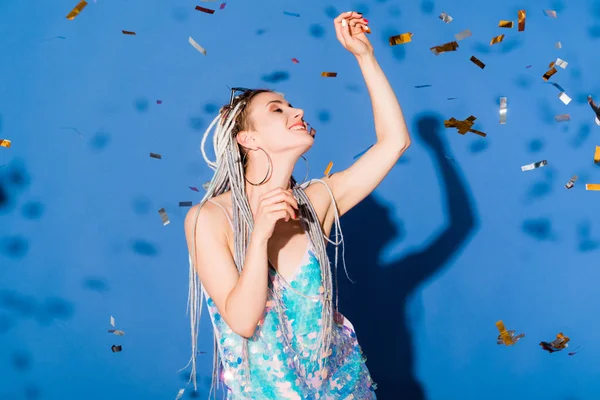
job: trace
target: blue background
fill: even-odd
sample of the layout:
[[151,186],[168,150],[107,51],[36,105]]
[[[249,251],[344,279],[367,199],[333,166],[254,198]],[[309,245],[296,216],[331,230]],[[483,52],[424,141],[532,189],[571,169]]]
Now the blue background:
[[[314,147],[307,154],[312,178],[320,176],[330,160],[338,172],[375,141],[370,103],[359,67],[335,39],[332,18],[347,10],[361,11],[369,20],[376,54],[399,98],[413,137],[412,147],[373,194],[343,218],[349,272],[356,286],[341,278],[341,310],[353,321],[383,399],[600,399],[597,296],[599,229],[597,206],[600,194],[585,190],[585,183],[600,183],[600,173],[592,160],[599,130],[586,100],[588,93],[600,97],[597,54],[600,36],[600,1],[423,1],[340,1],[332,5],[317,1],[230,1],[222,11],[218,2],[109,0],[92,1],[72,22],[64,18],[77,1],[33,2],[1,0],[0,9],[0,138],[12,140],[12,147],[0,150],[0,398],[21,399],[172,399],[187,382],[187,373],[177,371],[187,363],[190,349],[189,324],[186,314],[188,259],[182,224],[188,208],[178,206],[179,201],[199,201],[211,174],[199,151],[200,138],[219,106],[228,101],[228,86],[269,87],[284,93],[294,105],[302,108],[318,133]],[[206,398],[211,365],[212,337],[210,322],[204,312],[199,345],[200,398]],[[559,90],[540,78],[558,56],[570,63],[550,80],[559,83],[574,100],[567,106],[558,99]],[[463,119],[476,115],[474,128],[488,133],[487,138],[443,128],[443,119]],[[496,320],[527,336],[514,347],[497,346]],[[468,28],[474,33],[454,52],[434,56],[428,48],[454,40],[454,34]],[[561,332],[572,338],[569,350],[548,355],[537,345]],[[500,19],[516,21],[518,9],[527,9],[526,31],[497,28]],[[390,48],[387,37],[412,31],[413,42]],[[499,97],[508,97],[508,124],[499,125]],[[519,166],[546,159],[548,166],[523,173]],[[111,314],[126,336],[107,334]],[[190,35],[208,51],[205,57],[187,42]],[[172,223],[163,226],[157,209],[165,207]],[[468,60],[473,54],[487,64],[483,71]],[[571,121],[557,124],[553,116],[570,113]],[[573,190],[563,187],[574,174],[580,176]],[[505,33],[504,42],[490,47],[490,38]],[[218,10],[212,15],[193,10],[198,5]],[[437,17],[444,11],[455,19],[447,25]],[[321,71],[338,71],[338,78],[321,78]],[[557,19],[546,17],[543,9],[557,10]],[[302,179],[306,167],[300,161],[296,176]],[[111,353],[112,344],[123,345],[123,352]],[[162,154],[162,161],[149,157],[150,152]],[[122,35],[121,30],[136,31],[136,36]],[[566,354],[581,344],[581,353]]]

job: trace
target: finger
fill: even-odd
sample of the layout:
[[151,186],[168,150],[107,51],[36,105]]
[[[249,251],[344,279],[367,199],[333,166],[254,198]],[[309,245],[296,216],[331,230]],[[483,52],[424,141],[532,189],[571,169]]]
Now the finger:
[[298,207],[297,200],[289,193],[285,192],[283,193],[279,193],[261,201],[260,206],[264,208],[264,207],[275,204],[281,203],[285,203],[293,205],[296,209]]
[[270,191],[264,194],[259,197],[259,202],[262,202],[267,201],[273,198],[286,192],[286,190],[281,188],[277,188],[275,189]]
[[343,42],[348,43],[352,40],[351,34],[350,31],[351,28],[346,19],[343,19],[340,25],[340,31],[342,38]]
[[343,20],[338,18],[340,17],[336,18],[334,22],[334,26],[336,34],[336,38],[343,44],[344,43],[341,31],[342,27],[341,22]]
[[281,219],[276,217],[283,211],[290,217],[287,219],[291,218],[296,219],[296,215],[297,215],[295,211],[289,204],[285,203],[279,203],[272,205],[268,206],[265,210],[268,214],[277,219]]

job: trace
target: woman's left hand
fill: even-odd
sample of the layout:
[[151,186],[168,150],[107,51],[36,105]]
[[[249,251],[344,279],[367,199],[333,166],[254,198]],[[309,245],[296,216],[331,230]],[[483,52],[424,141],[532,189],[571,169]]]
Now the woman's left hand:
[[368,25],[368,20],[364,19],[360,13],[354,12],[348,12],[340,14],[334,21],[334,24],[336,32],[336,36],[345,49],[349,51],[357,57],[361,57],[373,54],[373,47],[365,33],[369,31]]

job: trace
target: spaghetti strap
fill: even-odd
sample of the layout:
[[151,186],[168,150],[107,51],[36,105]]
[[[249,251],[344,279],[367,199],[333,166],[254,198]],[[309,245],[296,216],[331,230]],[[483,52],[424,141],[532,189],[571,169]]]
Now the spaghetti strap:
[[224,207],[211,199],[207,200],[207,201],[217,206],[222,210],[226,217],[232,229],[233,230],[234,230],[233,223],[230,218],[229,215]]

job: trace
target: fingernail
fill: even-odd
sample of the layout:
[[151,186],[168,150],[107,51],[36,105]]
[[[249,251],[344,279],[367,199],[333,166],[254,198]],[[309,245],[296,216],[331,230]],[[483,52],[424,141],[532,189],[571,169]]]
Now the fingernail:
[[365,18],[364,17],[364,21],[367,23],[369,23],[369,20]]
[[341,23],[341,24],[343,27],[347,26],[347,22],[344,18]]

